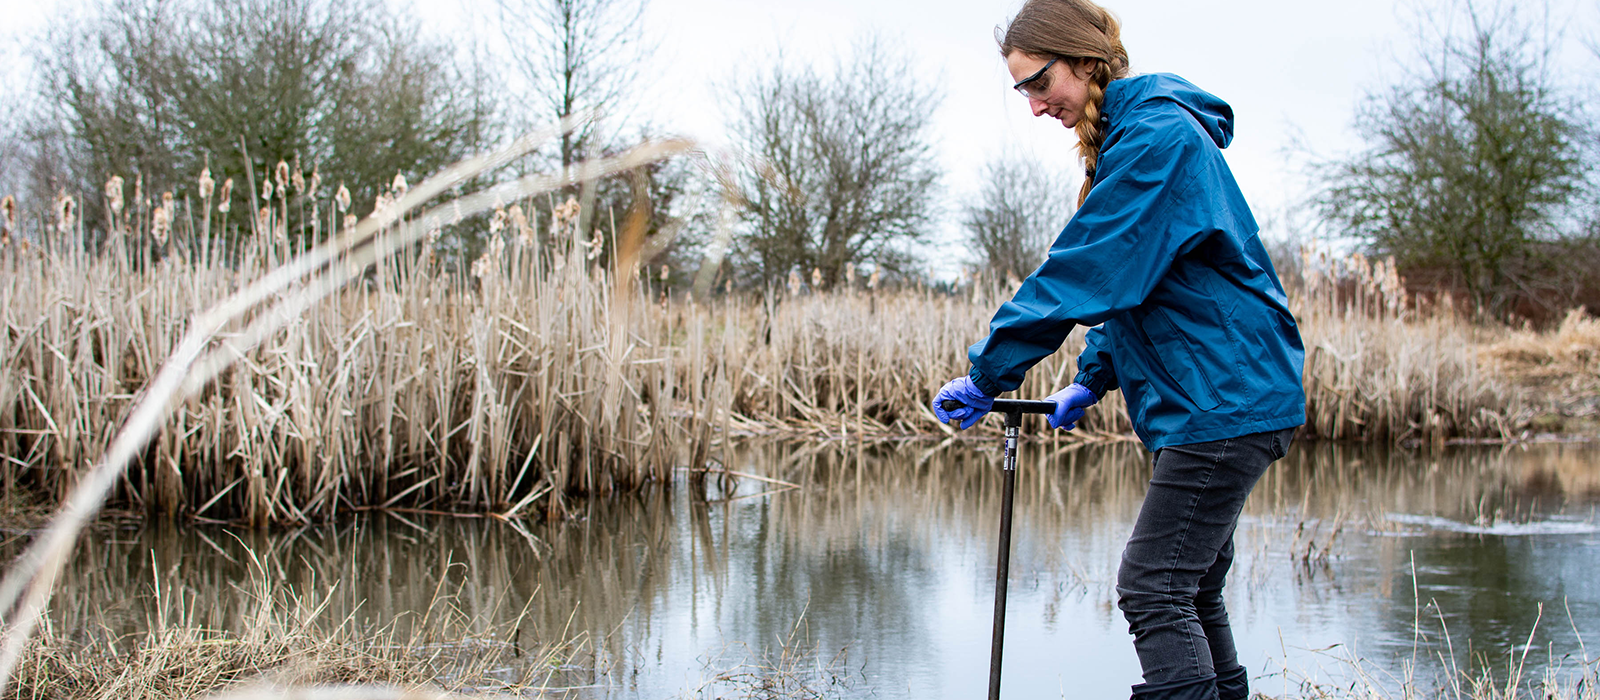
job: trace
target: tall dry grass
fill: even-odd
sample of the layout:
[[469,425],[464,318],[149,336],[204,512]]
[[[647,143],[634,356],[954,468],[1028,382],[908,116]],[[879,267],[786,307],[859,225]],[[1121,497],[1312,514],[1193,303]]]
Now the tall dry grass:
[[[547,221],[529,221],[521,206],[499,207],[488,228],[486,252],[468,271],[443,263],[427,242],[401,253],[320,305],[308,307],[176,410],[116,489],[118,502],[166,514],[267,523],[303,522],[358,508],[395,507],[561,515],[572,494],[601,493],[668,478],[674,466],[703,465],[725,435],[762,431],[872,439],[945,432],[925,406],[936,387],[967,370],[965,352],[1012,289],[997,282],[966,283],[953,293],[916,288],[872,289],[861,279],[837,289],[797,287],[761,297],[732,293],[708,302],[662,295],[630,270],[620,274],[591,260],[593,243],[577,240],[575,203]],[[104,448],[197,310],[213,305],[296,253],[269,206],[232,263],[203,237],[176,231],[143,261],[120,245],[95,254],[75,245],[4,249],[0,293],[0,448],[4,486],[60,498]],[[1523,402],[1479,359],[1479,348],[1505,334],[1463,324],[1445,302],[1418,309],[1389,265],[1356,258],[1309,258],[1286,278],[1307,349],[1308,438],[1387,441],[1514,437],[1526,417]],[[1019,395],[1042,396],[1071,381],[1082,330],[1030,373]],[[1112,394],[1084,419],[1072,439],[1126,436],[1130,429],[1119,394]],[[131,238],[155,224],[118,225]]]

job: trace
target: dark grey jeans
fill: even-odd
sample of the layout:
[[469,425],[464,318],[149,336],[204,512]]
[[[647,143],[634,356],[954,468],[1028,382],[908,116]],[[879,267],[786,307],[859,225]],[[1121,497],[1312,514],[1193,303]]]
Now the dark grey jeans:
[[[1243,697],[1243,678],[1221,592],[1234,554],[1233,535],[1244,501],[1269,465],[1284,456],[1295,429],[1291,428],[1211,442],[1162,448],[1155,453],[1149,489],[1123,555],[1117,581],[1118,603],[1131,627],[1146,686],[1161,686],[1218,676],[1240,687],[1223,690],[1222,698]],[[1142,687],[1134,686],[1136,698]]]

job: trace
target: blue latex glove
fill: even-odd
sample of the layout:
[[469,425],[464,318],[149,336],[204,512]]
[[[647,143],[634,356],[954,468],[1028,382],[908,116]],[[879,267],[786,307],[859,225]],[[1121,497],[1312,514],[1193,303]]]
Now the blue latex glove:
[[1051,427],[1072,430],[1085,413],[1085,409],[1098,402],[1098,397],[1086,387],[1076,382],[1068,387],[1047,397],[1046,400],[1057,404],[1054,410],[1047,419]]
[[[961,421],[960,429],[964,430],[970,427],[990,411],[993,404],[993,398],[986,395],[975,386],[967,375],[952,380],[942,387],[933,400],[933,412],[940,422],[948,424],[952,419]],[[963,406],[947,412],[941,405],[947,400],[955,400]]]

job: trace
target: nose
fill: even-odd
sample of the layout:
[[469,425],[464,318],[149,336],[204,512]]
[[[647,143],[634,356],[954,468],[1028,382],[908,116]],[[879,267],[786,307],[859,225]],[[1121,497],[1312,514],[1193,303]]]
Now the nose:
[[1029,104],[1034,116],[1042,116],[1048,108],[1048,105],[1039,99],[1029,98]]

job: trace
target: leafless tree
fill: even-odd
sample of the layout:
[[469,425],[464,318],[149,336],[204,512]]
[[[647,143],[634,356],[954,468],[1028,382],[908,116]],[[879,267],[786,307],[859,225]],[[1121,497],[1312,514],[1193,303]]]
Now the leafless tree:
[[968,241],[982,269],[994,274],[1022,277],[1030,273],[1042,262],[1049,247],[1074,210],[1076,189],[1063,172],[1052,169],[1034,159],[1015,155],[1002,155],[985,164],[983,184],[977,199],[964,207],[962,222],[969,236]]
[[[172,189],[181,198],[207,163],[217,179],[265,173],[280,161],[320,167],[330,187],[343,180],[359,201],[369,201],[401,171],[414,181],[483,144],[487,110],[466,92],[449,50],[422,39],[416,19],[390,12],[383,0],[98,0],[80,16],[54,24],[39,55],[48,98],[61,109],[60,130],[73,179],[92,207],[101,182],[112,175],[143,179],[146,193]],[[234,196],[248,196],[240,186]]]
[[793,270],[820,270],[827,284],[837,284],[848,266],[868,261],[892,273],[909,273],[917,262],[911,245],[929,233],[940,174],[931,154],[931,117],[939,96],[906,54],[873,37],[858,43],[851,54],[836,61],[831,73],[787,66],[779,57],[771,69],[737,84],[732,132],[754,165],[740,181],[747,229],[738,242],[737,259],[747,275],[772,283],[783,279]]
[[[654,49],[642,32],[642,17],[648,0],[495,0],[511,64],[527,85],[525,109],[533,123],[543,126],[571,116],[596,112],[602,117],[616,117],[641,82],[637,79]],[[561,138],[555,158],[564,167],[580,160],[588,153],[604,151],[607,144],[596,143],[600,126],[615,120],[590,122]]]

